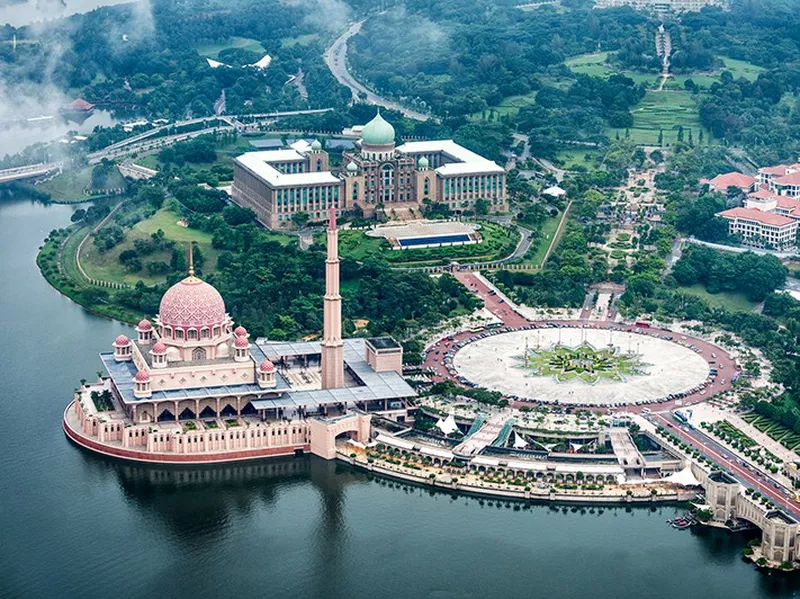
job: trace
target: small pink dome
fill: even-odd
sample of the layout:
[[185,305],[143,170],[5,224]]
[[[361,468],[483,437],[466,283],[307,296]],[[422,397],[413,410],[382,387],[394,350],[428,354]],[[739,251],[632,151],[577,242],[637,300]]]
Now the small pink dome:
[[160,304],[159,317],[161,324],[175,328],[198,327],[219,325],[225,321],[227,317],[224,301],[222,297],[214,287],[194,276],[190,276],[171,287],[163,296]]
[[265,360],[261,363],[259,368],[261,372],[265,372],[265,373],[274,371],[275,369],[274,364],[269,360]]
[[150,381],[150,376],[148,372],[144,370],[140,370],[136,373],[135,377],[135,381],[141,383]]
[[149,331],[153,329],[152,325],[150,321],[146,319],[144,319],[139,322],[137,329],[139,331]]
[[239,336],[241,337],[236,337],[234,344],[236,348],[247,348],[249,345],[247,338],[243,337]]
[[247,330],[242,326],[241,325],[235,328],[234,332],[235,336],[240,337],[246,337],[248,334]]
[[127,336],[120,334],[116,339],[114,343],[115,346],[119,346],[122,347],[127,346],[131,343]]
[[154,354],[163,354],[167,352],[167,347],[163,342],[159,340],[153,346],[151,352]]

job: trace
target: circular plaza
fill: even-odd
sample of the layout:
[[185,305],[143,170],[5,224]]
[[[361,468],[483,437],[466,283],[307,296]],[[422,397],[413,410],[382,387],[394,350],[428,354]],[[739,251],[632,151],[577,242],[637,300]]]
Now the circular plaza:
[[704,356],[701,349],[692,345],[692,340],[677,341],[655,332],[641,333],[624,330],[569,327],[521,330],[473,338],[453,355],[453,367],[466,382],[497,391],[511,397],[539,402],[604,406],[661,401],[697,391],[709,378],[711,356]]

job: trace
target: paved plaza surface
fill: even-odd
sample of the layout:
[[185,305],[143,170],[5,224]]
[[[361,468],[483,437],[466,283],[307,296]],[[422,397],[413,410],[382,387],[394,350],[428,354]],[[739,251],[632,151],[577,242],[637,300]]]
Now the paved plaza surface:
[[479,228],[477,225],[455,221],[413,221],[406,224],[381,226],[367,232],[367,236],[378,237],[383,237],[387,239],[400,239],[430,236],[461,234],[470,234]]
[[[705,381],[709,373],[708,358],[676,343],[647,335],[604,329],[563,328],[557,329],[547,328],[506,333],[482,339],[467,345],[455,354],[454,365],[459,374],[478,385],[504,393],[546,402],[575,403],[586,405],[605,405],[657,400],[671,394],[688,391]],[[610,342],[623,353],[630,351],[638,355],[647,374],[626,375],[625,380],[601,379],[592,384],[579,380],[560,382],[553,376],[539,376],[521,366],[527,340],[528,347],[546,349],[557,343],[570,347],[577,347],[584,341],[596,348],[606,348]]]

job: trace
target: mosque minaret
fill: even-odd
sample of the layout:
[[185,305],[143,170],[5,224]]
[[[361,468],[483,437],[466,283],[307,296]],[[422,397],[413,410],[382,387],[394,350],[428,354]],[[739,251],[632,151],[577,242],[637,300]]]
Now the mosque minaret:
[[321,380],[323,389],[332,389],[344,387],[344,345],[342,339],[340,280],[338,249],[338,235],[335,210],[331,207],[327,235],[326,288],[324,299],[324,316],[323,339],[321,343]]

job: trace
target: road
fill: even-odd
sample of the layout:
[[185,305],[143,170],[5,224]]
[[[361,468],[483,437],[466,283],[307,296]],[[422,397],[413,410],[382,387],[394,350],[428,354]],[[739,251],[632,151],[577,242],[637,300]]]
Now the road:
[[359,101],[359,94],[365,94],[368,102],[380,106],[398,111],[408,118],[420,121],[428,120],[431,116],[410,109],[398,103],[378,95],[368,89],[354,78],[348,69],[346,56],[347,52],[347,43],[349,39],[359,33],[366,18],[353,24],[342,34],[337,38],[324,54],[324,59],[329,69],[338,82],[348,87],[351,91],[354,101]]
[[695,430],[689,430],[677,424],[668,414],[658,412],[653,419],[683,440],[696,448],[709,459],[722,466],[733,474],[744,486],[756,489],[796,518],[800,519],[800,503],[787,497],[777,489],[751,470],[743,466],[735,459],[731,457],[729,452],[714,440]]
[[60,162],[43,163],[7,169],[0,171],[0,183],[8,183],[13,181],[44,176],[54,171],[62,169],[63,164]]

